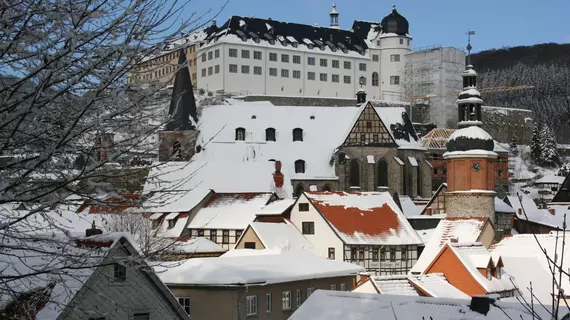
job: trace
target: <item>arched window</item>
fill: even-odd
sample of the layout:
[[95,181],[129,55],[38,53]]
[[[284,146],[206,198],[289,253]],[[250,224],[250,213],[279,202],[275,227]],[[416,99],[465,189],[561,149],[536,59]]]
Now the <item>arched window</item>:
[[360,167],[359,162],[355,159],[354,159],[350,161],[349,167],[349,171],[350,175],[349,178],[350,186],[353,187],[359,187],[360,185]]
[[299,128],[295,128],[294,130],[293,128],[293,141],[303,141],[303,129]]
[[379,86],[379,76],[377,72],[373,72],[372,75],[372,86]]
[[387,187],[388,185],[388,166],[386,161],[384,160],[380,160],[377,165],[377,186],[380,187]]
[[298,185],[295,190],[295,197],[299,197],[304,191],[304,187],[302,185]]
[[298,173],[305,173],[305,161],[303,160],[296,160],[295,163],[295,172]]
[[235,129],[235,140],[238,141],[244,141],[245,139],[245,129],[240,127]]
[[172,157],[175,159],[180,159],[181,157],[181,144],[179,141],[175,141],[172,146]]
[[266,136],[266,141],[276,141],[275,135],[276,131],[274,128],[268,128],[265,130]]

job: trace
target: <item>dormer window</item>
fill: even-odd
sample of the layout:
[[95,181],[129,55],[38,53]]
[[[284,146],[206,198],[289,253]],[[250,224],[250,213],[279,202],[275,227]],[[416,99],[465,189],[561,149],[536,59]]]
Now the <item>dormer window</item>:
[[294,130],[293,128],[293,141],[303,141],[303,129],[299,128],[295,128]]
[[235,140],[238,141],[245,141],[245,129],[240,127],[235,129]]
[[176,224],[176,220],[174,219],[170,219],[172,220],[168,220],[168,227],[169,229],[174,228],[175,224]]
[[492,269],[488,267],[486,272],[487,274],[487,278],[488,280],[492,280],[493,275],[492,274]]
[[496,268],[495,274],[496,272],[495,276],[497,279],[501,279],[501,269],[503,268]]
[[303,160],[296,160],[295,163],[295,172],[298,173],[305,173],[305,161]]
[[266,141],[276,141],[276,130],[273,128],[268,128],[265,130],[266,136]]

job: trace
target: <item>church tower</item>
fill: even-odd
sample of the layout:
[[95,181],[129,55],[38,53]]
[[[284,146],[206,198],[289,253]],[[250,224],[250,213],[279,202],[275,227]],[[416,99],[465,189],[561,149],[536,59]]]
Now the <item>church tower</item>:
[[464,87],[456,102],[458,109],[458,129],[450,137],[444,158],[447,162],[447,180],[446,207],[447,217],[488,217],[495,223],[494,199],[495,195],[495,162],[498,156],[494,151],[494,140],[486,131],[481,128],[482,123],[481,112],[482,101],[481,95],[477,89],[477,74],[470,62],[470,53],[471,47],[470,42],[467,48],[469,52],[466,69],[462,74]]
[[[180,49],[177,72],[175,78],[168,116],[168,120],[163,130],[159,132],[159,138],[160,142],[159,151],[159,161],[188,161],[194,155],[196,140],[198,134],[195,125],[198,121],[196,102],[194,97],[192,84],[189,70],[184,51]],[[192,124],[190,116],[194,122]]]
[[333,2],[332,10],[329,15],[330,15],[330,27],[333,28],[339,28],[339,14],[336,8],[336,4],[337,3]]

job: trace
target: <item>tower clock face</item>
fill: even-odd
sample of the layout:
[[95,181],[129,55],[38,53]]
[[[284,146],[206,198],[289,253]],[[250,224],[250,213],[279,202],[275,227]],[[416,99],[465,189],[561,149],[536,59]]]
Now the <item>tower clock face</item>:
[[474,162],[472,165],[472,167],[473,171],[478,172],[481,168],[482,166],[480,162]]

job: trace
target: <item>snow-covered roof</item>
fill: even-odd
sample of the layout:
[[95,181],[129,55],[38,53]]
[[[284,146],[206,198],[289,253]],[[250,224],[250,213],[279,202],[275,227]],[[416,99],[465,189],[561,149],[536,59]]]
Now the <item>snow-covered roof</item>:
[[[558,228],[563,229],[564,219],[565,214],[570,217],[569,211],[567,205],[553,205],[546,209],[539,209],[533,199],[527,195],[521,194],[521,202],[518,197],[513,195],[507,197],[510,203],[515,211],[515,215],[517,219],[530,221],[531,222],[547,226],[551,228]],[[567,222],[566,230],[570,229]]]
[[363,267],[341,261],[324,259],[311,253],[301,250],[291,250],[276,254],[269,254],[238,256],[223,256],[213,259],[202,258],[190,259],[182,263],[178,262],[174,265],[164,267],[165,263],[155,269],[160,279],[167,284],[203,285],[220,286],[245,285],[259,285],[324,278],[348,276],[364,271]]
[[535,180],[534,184],[561,184],[564,182],[565,178],[564,176],[550,175],[546,175],[539,179]]
[[515,209],[510,206],[498,197],[495,197],[495,212],[508,213],[515,213]]
[[168,216],[164,218],[160,226],[158,227],[156,235],[163,238],[177,238],[181,237],[185,227],[187,224],[189,218],[188,214],[184,213],[182,214],[178,214],[175,218],[170,220],[174,220],[174,227],[170,228],[169,226],[169,219],[166,219]]
[[416,205],[409,196],[405,195],[400,195],[399,198],[400,205],[402,206],[402,210],[405,216],[408,217],[418,216],[421,214],[422,208]]
[[[529,285],[528,280],[535,275],[527,274],[518,282],[517,274],[521,277],[520,273],[528,271],[531,266],[526,266],[521,264],[511,265],[507,264],[510,257],[515,258],[534,258],[543,269],[536,270],[537,274],[543,274],[545,269],[548,274],[548,276],[537,282],[533,282],[533,287],[544,286],[548,288],[538,289],[543,291],[547,290],[550,292],[552,283],[549,268],[549,261],[542,251],[544,248],[551,260],[555,260],[555,251],[557,250],[558,264],[562,263],[563,268],[570,266],[570,250],[566,244],[564,255],[562,252],[562,239],[563,233],[559,232],[558,239],[555,231],[548,234],[536,234],[536,238],[531,234],[519,234],[504,238],[498,243],[490,247],[492,255],[501,255],[505,265],[506,272],[512,272],[518,286],[521,287],[521,291]],[[570,279],[567,275],[563,274],[561,284],[565,292],[569,292],[570,288]],[[517,268],[521,268],[524,270],[512,270]],[[565,237],[568,238],[568,232]],[[563,260],[561,261],[563,254]]]
[[492,136],[483,129],[477,126],[470,126],[468,127],[462,128],[454,131],[449,137],[450,142],[451,141],[457,139],[461,137],[463,138],[467,138],[485,140],[493,140]]
[[490,280],[481,273],[478,269],[485,268],[494,260],[491,254],[481,243],[449,243],[449,247],[454,251],[473,278],[489,293],[494,293],[512,290],[515,288],[509,276],[503,272],[500,279],[492,276]]
[[274,223],[252,222],[250,225],[266,249],[278,248],[287,249],[302,249],[313,253],[319,255],[318,251],[314,247],[301,233],[292,223]]
[[432,274],[410,275],[408,277],[409,281],[420,290],[424,292],[432,297],[441,298],[456,298],[467,299],[470,297],[461,291],[450,284],[442,273],[430,273]]
[[188,225],[188,229],[244,229],[255,220],[257,212],[271,200],[273,193],[215,193],[208,201],[195,215]]
[[[219,174],[215,175],[231,184],[255,179],[242,179],[232,178],[239,174],[239,165],[245,163],[260,164],[264,168],[267,163],[273,164],[272,160],[282,161],[282,171],[286,179],[317,180],[338,180],[330,160],[335,150],[345,141],[347,134],[352,128],[353,123],[363,109],[352,106],[342,107],[321,107],[275,106],[268,102],[243,102],[228,106],[208,106],[203,109],[199,128],[200,132],[197,143],[203,149],[193,157],[196,162],[217,168],[219,163],[226,164],[232,168],[232,172],[221,167],[228,175]],[[403,117],[405,109],[401,107],[376,107],[376,111],[392,135],[400,149],[411,149],[426,150],[419,141],[410,136],[406,139],[398,134],[405,125]],[[261,175],[266,182],[264,186],[269,186],[272,170],[267,172],[259,168],[257,173],[249,173],[255,178]],[[305,161],[305,173],[295,173],[295,163],[298,159]],[[236,131],[239,127],[245,129],[245,141],[236,141]],[[266,141],[266,131],[269,127],[275,129],[275,141]],[[302,141],[293,141],[293,129],[302,129]],[[218,189],[205,180],[201,188]],[[190,174],[189,169],[185,169],[186,175]],[[196,175],[206,176],[197,172]],[[240,191],[247,191],[242,187]]]
[[22,238],[5,237],[5,233],[1,236],[3,252],[0,256],[0,269],[2,273],[3,280],[0,285],[0,291],[7,294],[0,295],[0,310],[4,309],[6,305],[15,299],[21,294],[42,290],[48,295],[49,299],[46,304],[36,315],[35,319],[56,319],[63,311],[115,246],[124,240],[132,243],[128,234],[120,233],[110,233],[81,239],[81,240],[100,244],[96,249],[79,246],[75,238],[71,238],[61,234],[44,237],[34,234],[27,237],[21,234]]
[[483,228],[487,220],[484,218],[445,218],[440,221],[430,238],[418,260],[411,270],[412,273],[423,273],[440,251],[442,247],[452,239],[457,239],[458,242],[469,243],[477,242],[483,230]]
[[[447,148],[447,144],[449,140],[451,135],[458,130],[454,129],[439,128],[435,128],[431,130],[425,135],[421,138],[422,144],[428,149],[440,149],[444,150]],[[497,153],[508,153],[508,150],[503,147],[496,141],[494,141],[494,147],[493,151]]]
[[194,238],[178,241],[173,244],[168,250],[175,253],[205,253],[224,252],[227,250],[220,247],[219,245],[212,241],[203,237]]
[[272,202],[262,207],[256,214],[259,215],[281,215],[294,204],[295,200],[296,199],[289,198],[287,199],[279,199]]
[[375,285],[379,291],[380,294],[397,295],[419,296],[418,292],[415,289],[410,283],[407,278],[407,276],[372,276],[370,279]]
[[341,239],[348,244],[373,244],[386,245],[409,244],[422,244],[421,240],[391,196],[388,192],[323,192],[305,192],[304,194],[330,224]]
[[[496,302],[490,305],[490,309],[486,315],[470,310],[470,300],[423,297],[384,295],[338,291],[316,290],[293,314],[289,319],[294,320],[310,319],[315,320],[346,319],[371,320],[381,319],[386,320],[409,319],[466,320],[473,320],[492,319],[497,320],[520,319],[532,319],[532,315],[524,306],[519,303]],[[535,308],[541,317],[549,318],[546,311]]]

